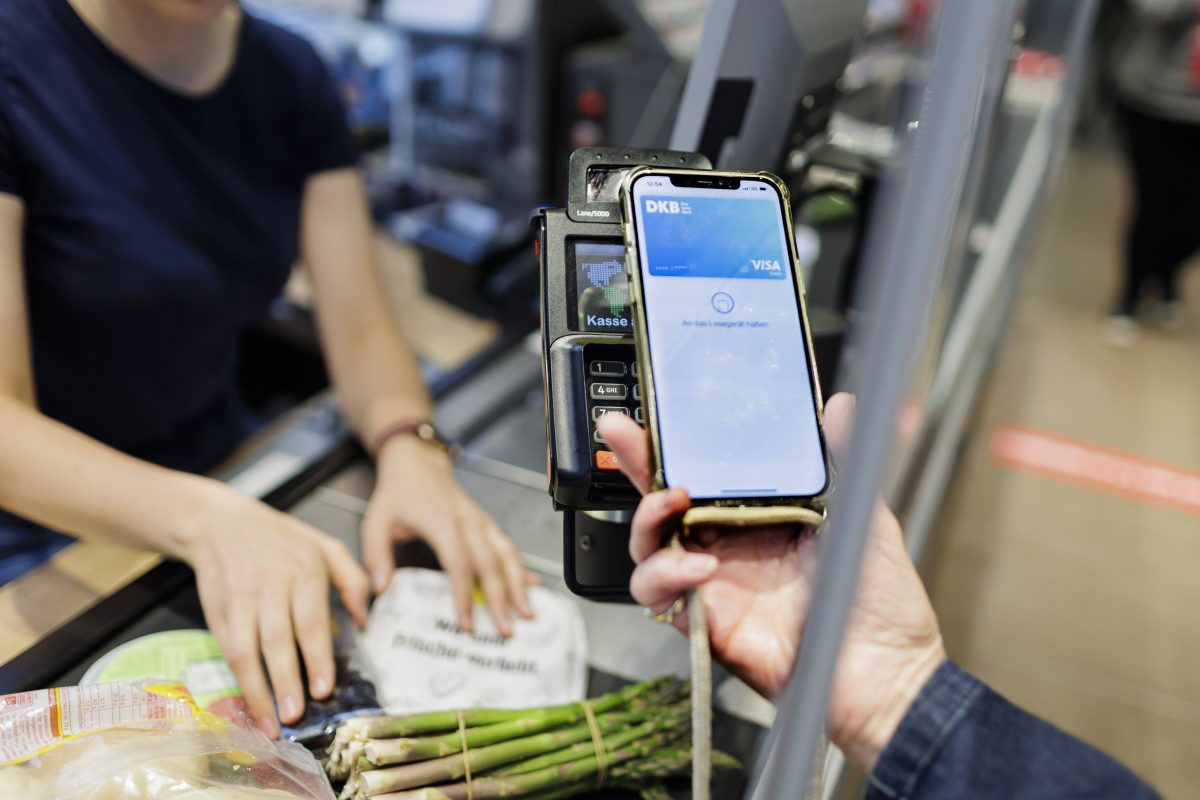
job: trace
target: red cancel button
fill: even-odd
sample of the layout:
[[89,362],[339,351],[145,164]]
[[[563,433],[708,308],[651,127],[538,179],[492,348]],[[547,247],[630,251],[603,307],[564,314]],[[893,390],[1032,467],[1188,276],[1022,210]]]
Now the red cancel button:
[[619,471],[620,467],[618,457],[616,454],[610,451],[602,450],[596,452],[595,457],[595,465],[597,469],[607,471]]

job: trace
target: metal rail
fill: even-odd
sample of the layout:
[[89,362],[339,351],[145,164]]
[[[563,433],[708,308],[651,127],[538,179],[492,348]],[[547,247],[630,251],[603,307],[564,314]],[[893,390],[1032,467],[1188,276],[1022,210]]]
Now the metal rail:
[[852,333],[852,345],[858,354],[850,375],[839,383],[858,394],[857,416],[837,495],[832,498],[829,531],[820,541],[820,566],[795,668],[772,728],[763,747],[751,796],[776,799],[793,795],[813,777],[814,755],[823,736],[826,707],[836,661],[855,592],[875,501],[894,442],[894,418],[918,350],[946,258],[957,210],[967,177],[980,114],[980,100],[987,82],[988,55],[998,26],[1010,27],[1015,13],[1015,0],[994,0],[986,5],[963,0],[948,0],[942,7],[932,48],[928,83],[918,97],[921,107],[907,118],[918,120],[905,134],[901,171],[891,179],[873,222],[860,284],[867,293],[863,326]]
[[1075,115],[1075,101],[1088,42],[1098,9],[1096,0],[1083,0],[1076,8],[1064,54],[1066,78],[1058,95],[1058,102],[1042,109],[1035,123],[984,251],[953,321],[931,385],[922,432],[929,426],[931,442],[923,461],[922,474],[909,497],[904,522],[909,553],[919,563],[926,545],[957,454],[963,431],[986,376],[995,342],[1005,324],[1011,296],[1015,293],[1020,276],[1011,264],[1021,261],[1036,228],[1033,222],[1061,160]]

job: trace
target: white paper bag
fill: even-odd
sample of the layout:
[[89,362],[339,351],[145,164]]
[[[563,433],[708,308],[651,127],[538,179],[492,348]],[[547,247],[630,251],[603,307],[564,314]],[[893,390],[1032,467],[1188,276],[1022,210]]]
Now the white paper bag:
[[527,620],[513,615],[513,636],[507,640],[499,635],[485,606],[476,603],[473,610],[474,634],[458,631],[450,581],[444,572],[407,568],[398,570],[388,590],[376,600],[359,642],[358,657],[363,674],[374,682],[380,704],[390,713],[477,707],[518,708],[567,703],[583,699],[586,689],[586,636],[580,611],[569,598],[536,585],[528,590],[535,619]]

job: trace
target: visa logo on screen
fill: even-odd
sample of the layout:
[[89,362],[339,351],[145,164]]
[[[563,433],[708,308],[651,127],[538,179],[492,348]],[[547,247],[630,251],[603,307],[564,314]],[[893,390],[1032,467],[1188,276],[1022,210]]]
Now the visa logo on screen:
[[754,270],[758,272],[781,272],[782,268],[781,263],[777,260],[765,260],[751,259],[751,264]]
[[670,200],[651,200],[649,199],[645,201],[645,209],[646,213],[684,214],[692,214],[691,205],[686,202]]

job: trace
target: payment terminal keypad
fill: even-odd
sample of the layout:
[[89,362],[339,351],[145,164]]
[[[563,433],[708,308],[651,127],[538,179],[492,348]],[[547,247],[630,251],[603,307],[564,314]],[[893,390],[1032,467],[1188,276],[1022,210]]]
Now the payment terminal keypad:
[[616,413],[631,417],[640,424],[645,424],[641,406],[641,388],[637,381],[637,368],[633,346],[617,344],[591,344],[584,347],[585,370],[593,470],[599,480],[614,479],[619,476],[619,464],[615,454],[610,451],[596,427],[596,421],[606,413]]

